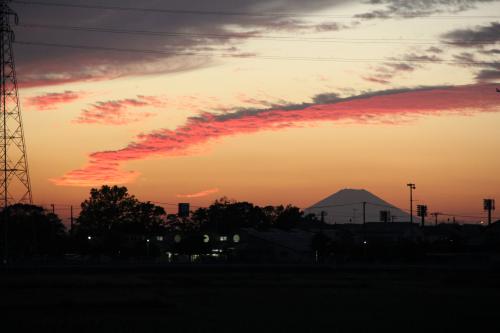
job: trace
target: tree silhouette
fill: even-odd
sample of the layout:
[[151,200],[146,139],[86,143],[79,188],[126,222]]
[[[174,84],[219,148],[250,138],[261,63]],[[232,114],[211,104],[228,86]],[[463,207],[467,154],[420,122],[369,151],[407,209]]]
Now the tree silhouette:
[[103,186],[99,189],[92,189],[90,192],[90,197],[81,204],[82,209],[76,223],[76,233],[81,242],[87,239],[95,246],[103,250],[115,250],[123,243],[125,236],[135,236],[138,241],[141,237],[147,238],[160,232],[164,225],[165,210],[161,207],[155,205],[150,202],[141,202],[132,195],[129,194],[126,187],[111,186]]
[[303,211],[299,208],[291,205],[283,206],[270,206],[260,207],[248,202],[237,202],[226,198],[222,198],[215,201],[210,207],[197,209],[192,216],[192,220],[203,229],[214,230],[221,232],[225,232],[241,228],[249,228],[266,229],[272,227],[288,230],[296,227],[307,228],[317,226],[319,221],[314,215],[310,215],[304,216]]
[[285,207],[281,206],[277,206],[278,212],[276,219],[274,222],[274,226],[281,229],[291,229],[299,225],[303,218],[304,213],[297,207],[288,205]]
[[[62,253],[65,240],[66,239],[65,228],[58,216],[45,210],[44,208],[37,206],[25,204],[15,204],[6,208],[0,215],[1,227],[0,226],[1,239],[4,240],[5,223],[7,223],[7,232],[8,255],[12,258],[19,258],[40,255],[54,255]],[[1,250],[4,251],[3,245]]]

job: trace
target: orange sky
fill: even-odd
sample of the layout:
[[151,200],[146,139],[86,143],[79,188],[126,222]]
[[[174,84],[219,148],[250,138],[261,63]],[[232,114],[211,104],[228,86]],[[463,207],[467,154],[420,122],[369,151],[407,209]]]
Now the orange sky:
[[[451,0],[449,7],[429,8],[435,11],[415,18],[401,18],[396,11],[390,19],[360,19],[356,15],[386,8],[384,4],[374,5],[353,1],[337,1],[335,5],[303,9],[304,17],[294,18],[293,27],[277,28],[266,22],[254,27],[233,22],[221,26],[225,33],[238,33],[259,30],[259,37],[208,45],[200,41],[188,48],[204,52],[203,56],[157,57],[134,62],[95,64],[103,52],[112,59],[108,51],[92,51],[94,67],[83,67],[89,50],[61,56],[63,61],[43,62],[41,75],[31,63],[42,62],[44,52],[60,50],[41,46],[14,45],[18,58],[20,90],[34,198],[37,204],[56,203],[63,213],[70,204],[77,205],[87,196],[91,186],[123,184],[142,200],[170,203],[188,201],[197,206],[207,205],[222,196],[262,204],[294,204],[304,208],[343,188],[364,188],[400,207],[407,208],[407,181],[417,183],[416,200],[429,206],[430,211],[448,212],[459,215],[482,215],[482,198],[500,198],[500,166],[498,125],[500,121],[500,94],[495,91],[499,80],[498,40],[484,39],[485,43],[470,45],[469,35],[476,39],[496,31],[499,19],[490,13],[500,13],[500,2],[476,3],[467,10],[455,12]],[[124,47],[141,49],[147,46],[135,44],[133,35]],[[172,40],[156,38],[155,43],[168,49]],[[20,5],[16,9],[21,17],[31,14]],[[98,35],[92,46],[108,38]],[[30,37],[19,27],[22,41]],[[66,43],[76,43],[68,32]]]

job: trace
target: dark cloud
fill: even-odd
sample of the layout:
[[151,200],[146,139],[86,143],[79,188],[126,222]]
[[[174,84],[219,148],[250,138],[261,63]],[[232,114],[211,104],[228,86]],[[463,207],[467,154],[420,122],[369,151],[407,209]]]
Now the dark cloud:
[[[487,60],[500,54],[500,50],[496,48],[492,48],[500,42],[500,23],[493,22],[488,25],[465,29],[460,29],[454,30],[442,35],[443,41],[456,47],[467,50],[466,52],[462,52],[453,56],[456,62],[456,65],[476,69],[475,77],[478,82],[497,82],[500,78],[500,63],[496,60]],[[478,59],[477,55],[483,56]]]
[[[413,52],[404,55],[398,58],[388,58],[389,61],[380,66],[376,67],[373,74],[363,77],[367,81],[382,84],[389,84],[395,77],[404,73],[409,73],[423,67],[426,63],[430,63],[442,61],[443,60],[434,54],[429,55],[424,53],[417,53]],[[432,50],[427,52],[436,53]]]
[[443,41],[445,43],[452,44],[453,46],[464,47],[469,47],[473,48],[482,47],[489,44],[495,44],[500,42],[500,23],[496,22],[493,22],[486,26],[478,26],[474,28],[468,29],[460,29],[452,31],[442,35]]
[[453,57],[456,63],[460,64],[462,66],[474,66],[474,63],[477,62],[477,59],[476,59],[474,54],[469,52],[461,52],[463,53],[453,55]]
[[477,4],[481,3],[494,2],[499,0],[368,0],[367,3],[371,4],[384,6],[384,9],[376,9],[369,12],[356,15],[356,17],[363,19],[377,19],[400,18],[409,18],[427,16],[443,13],[456,13],[475,8]]
[[497,82],[500,78],[500,61],[479,61],[473,53],[469,52],[464,52],[454,55],[453,57],[457,66],[472,68],[477,70],[475,75],[475,79],[479,82]]
[[336,93],[321,93],[323,94],[319,94],[313,97],[313,103],[321,104],[326,103],[330,103],[338,101],[340,98],[338,94]]
[[[337,31],[342,29],[346,29],[352,27],[352,25],[338,23],[336,22],[310,23],[302,19],[288,18],[282,18],[266,23],[264,27],[258,23],[254,26],[249,22],[248,27],[256,29],[264,29],[270,32],[274,31],[283,32],[304,32],[311,31],[322,32]],[[258,35],[259,30],[256,30]]]
[[487,49],[485,50],[481,50],[480,53],[487,55],[499,55],[500,53],[500,49]]
[[440,54],[444,52],[442,49],[434,46],[433,47],[429,47],[426,51],[430,53]]
[[494,61],[492,62],[471,63],[463,63],[462,66],[468,67],[477,68],[478,70],[475,75],[476,82],[497,82],[500,78],[500,61]]
[[442,60],[442,59],[435,55],[428,55],[424,54],[410,53],[411,54],[406,54],[404,57],[405,60],[409,62],[438,62]]
[[500,62],[499,62],[490,67],[493,69],[488,69],[480,70],[476,75],[476,80],[479,82],[496,82],[500,81]]
[[[152,8],[183,10],[210,11],[214,15],[177,14],[149,11],[145,12],[30,5],[12,3],[11,7],[19,13],[22,26],[16,28],[17,42],[30,41],[52,44],[71,44],[95,46],[118,49],[135,49],[160,50],[169,54],[118,52],[34,46],[16,45],[17,66],[21,83],[26,86],[63,83],[68,82],[164,72],[173,72],[195,69],[213,64],[213,58],[209,55],[217,52],[234,53],[235,58],[252,55],[238,50],[238,44],[247,38],[274,30],[285,31],[334,31],[347,26],[333,22],[312,23],[299,16],[295,17],[271,13],[298,13],[305,15],[343,3],[349,0],[279,0],[275,1],[261,0],[220,0],[216,2],[193,0],[144,0],[139,2],[130,0],[121,1],[113,0],[105,3],[110,6]],[[80,27],[105,28],[112,33],[35,28],[26,25],[50,25]],[[61,0],[57,3],[90,5],[86,0]],[[119,33],[120,29],[136,32],[136,34]],[[225,15],[228,13],[246,13],[251,15]]]

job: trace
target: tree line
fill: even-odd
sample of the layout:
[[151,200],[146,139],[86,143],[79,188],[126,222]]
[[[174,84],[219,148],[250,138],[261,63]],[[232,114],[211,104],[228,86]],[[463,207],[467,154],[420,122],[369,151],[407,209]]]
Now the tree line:
[[[241,202],[224,198],[219,199],[207,208],[199,208],[192,212],[189,217],[180,217],[175,214],[167,214],[164,208],[149,202],[144,202],[129,193],[126,187],[114,186],[103,186],[98,189],[91,189],[89,197],[81,203],[81,210],[72,230],[67,230],[59,216],[36,205],[16,204],[5,208],[0,215],[1,252],[3,257],[18,258],[27,258],[39,256],[55,256],[70,252],[130,255],[154,254],[155,247],[144,241],[169,232],[178,232],[188,235],[199,235],[203,232],[227,233],[240,228],[255,228],[261,230],[276,228],[287,230],[299,227],[318,227],[322,223],[313,215],[306,215],[296,206],[269,206],[261,207],[248,202]],[[198,238],[195,243],[200,243]]]

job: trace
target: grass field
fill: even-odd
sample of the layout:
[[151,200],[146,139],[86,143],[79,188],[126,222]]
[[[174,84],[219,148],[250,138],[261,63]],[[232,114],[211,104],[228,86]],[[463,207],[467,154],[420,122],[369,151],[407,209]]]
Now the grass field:
[[500,270],[471,268],[467,269],[426,267],[364,267],[336,269],[323,267],[208,267],[197,266],[159,269],[138,268],[132,269],[61,269],[25,270],[0,273],[0,310],[3,327],[18,331],[121,332],[282,332],[291,331],[310,332],[376,332],[393,329],[403,332],[499,331]]

